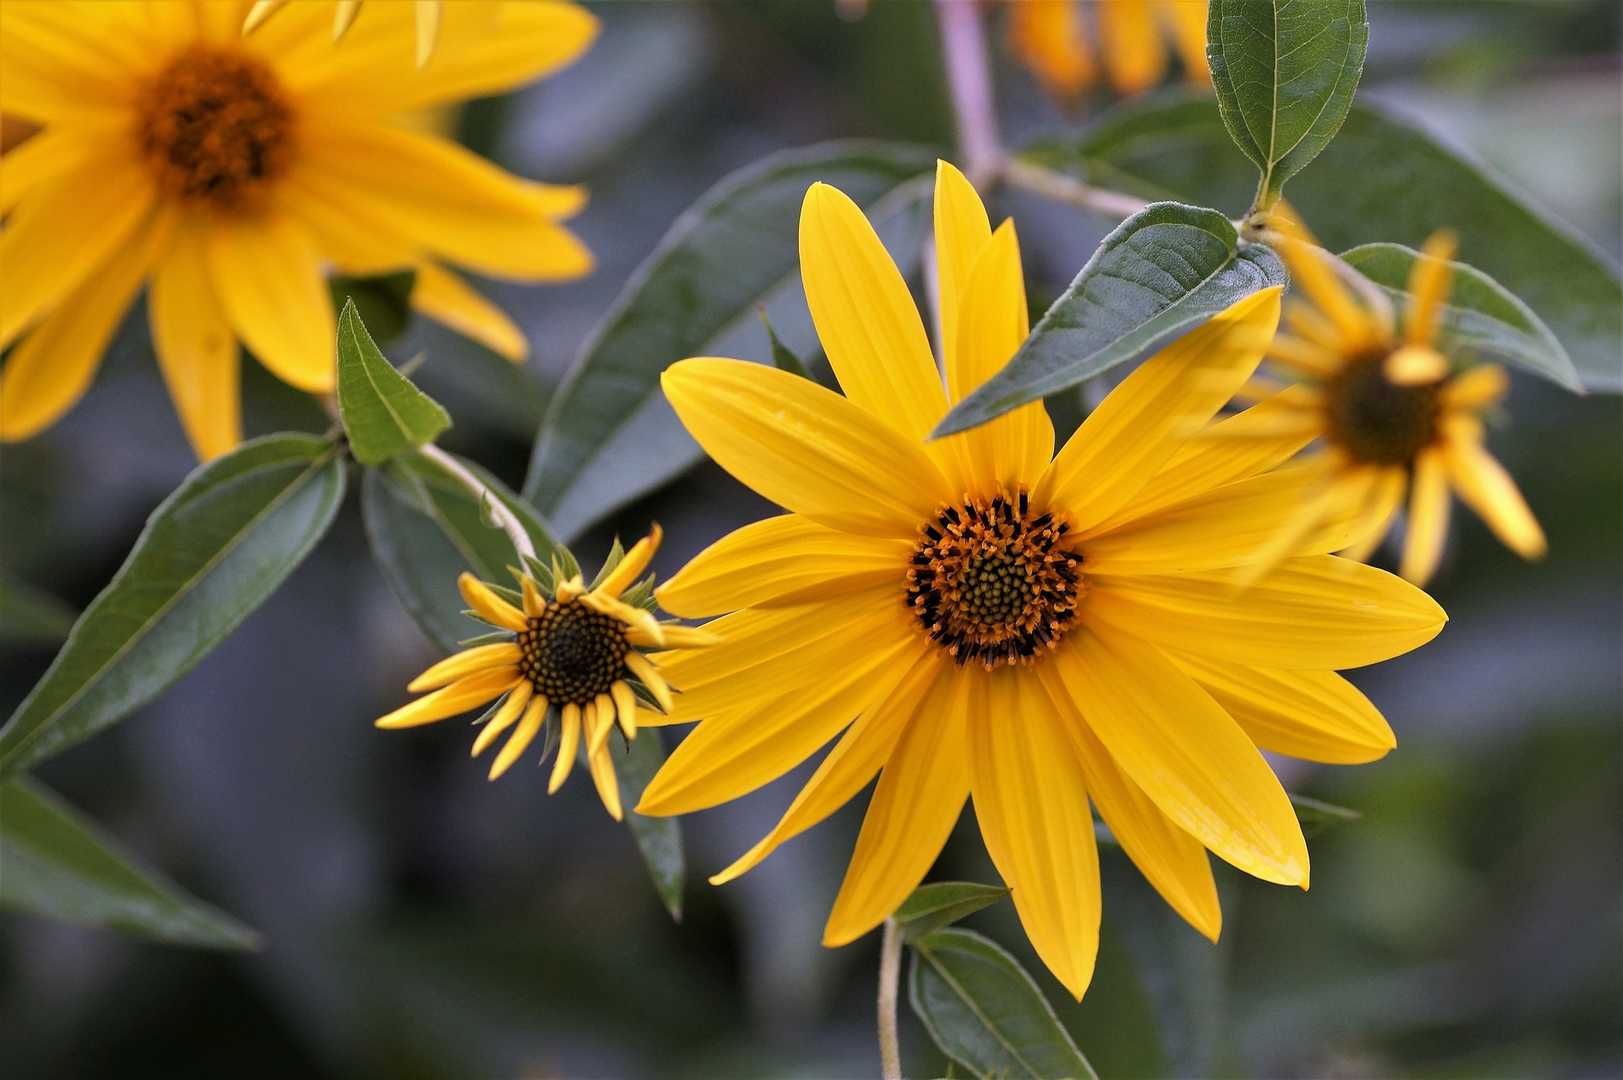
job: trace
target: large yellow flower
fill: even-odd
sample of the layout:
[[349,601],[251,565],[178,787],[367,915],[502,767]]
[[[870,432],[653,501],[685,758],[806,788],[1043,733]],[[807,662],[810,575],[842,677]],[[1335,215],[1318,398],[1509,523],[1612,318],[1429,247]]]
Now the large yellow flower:
[[116,326],[142,284],[149,283],[148,312],[159,363],[192,444],[204,458],[231,448],[240,439],[239,340],[281,379],[310,392],[333,389],[335,318],[324,277],[329,268],[365,273],[408,267],[417,271],[414,307],[516,360],[527,353],[523,333],[444,264],[523,281],[562,281],[588,272],[592,257],[558,222],[582,206],[584,191],[518,179],[445,140],[404,129],[391,116],[513,87],[565,64],[585,49],[597,30],[594,18],[573,4],[545,0],[502,8],[499,30],[419,71],[399,55],[414,33],[407,5],[380,5],[368,38],[334,47],[324,13],[299,4],[247,39],[241,35],[243,4],[7,1],[0,8],[0,111],[42,124],[43,130],[0,158],[0,214],[8,215],[0,243],[0,349],[15,344],[0,375],[0,440],[23,439],[49,425],[82,395]]
[[879,778],[854,856],[826,927],[825,944],[845,944],[883,921],[923,878],[971,796],[982,835],[1039,956],[1075,996],[1084,993],[1094,964],[1101,902],[1090,801],[1165,899],[1204,934],[1217,936],[1221,916],[1205,849],[1266,880],[1306,887],[1309,857],[1291,804],[1257,747],[1335,763],[1375,760],[1395,743],[1385,719],[1336,672],[1413,650],[1438,632],[1446,616],[1423,592],[1387,573],[1326,554],[1346,543],[1347,522],[1330,520],[1295,544],[1290,559],[1239,593],[1229,576],[1298,509],[1306,479],[1301,469],[1262,474],[1246,440],[1198,431],[1257,366],[1278,319],[1278,289],[1254,294],[1144,363],[1099,406],[1055,457],[1053,429],[1040,401],[948,440],[927,439],[949,406],[1004,365],[1029,332],[1020,257],[1012,222],[992,231],[980,198],[953,167],[939,167],[934,212],[945,388],[905,283],[858,207],[821,183],[807,193],[800,226],[801,269],[810,310],[844,396],[770,367],[725,359],[685,359],[665,372],[664,391],[690,433],[732,475],[791,512],[744,527],[704,551],[657,594],[668,611],[691,617],[728,613],[707,625],[723,644],[655,655],[663,674],[685,690],[665,723],[698,722],[647,789],[640,811],[667,815],[711,807],[770,782],[843,733],[776,829],[713,882],[734,878]]
[[[427,63],[432,56],[439,41],[446,10],[443,0],[414,0],[416,31],[415,58],[419,68]],[[456,17],[474,15],[483,25],[479,28],[487,31],[493,28],[495,11],[500,5],[499,0],[460,0],[453,10]],[[332,35],[335,41],[342,38],[360,13],[363,0],[335,0]],[[244,33],[251,33],[287,4],[290,0],[255,0],[243,23]]]
[[1440,314],[1449,293],[1454,237],[1443,231],[1431,237],[1412,268],[1401,328],[1388,297],[1317,246],[1293,212],[1281,204],[1271,218],[1281,232],[1278,244],[1296,283],[1311,300],[1292,300],[1285,310],[1286,331],[1270,345],[1269,360],[1303,381],[1278,393],[1278,385],[1260,378],[1251,389],[1273,419],[1258,429],[1257,450],[1262,453],[1271,435],[1277,457],[1287,457],[1317,438],[1324,447],[1310,459],[1323,484],[1264,554],[1282,555],[1298,533],[1313,529],[1321,518],[1353,506],[1361,521],[1354,544],[1342,554],[1363,561],[1385,536],[1408,491],[1407,529],[1400,573],[1423,585],[1436,569],[1446,542],[1452,486],[1505,544],[1527,559],[1541,558],[1547,548],[1544,534],[1510,475],[1485,448],[1481,413],[1501,401],[1509,386],[1504,369],[1492,364],[1458,365],[1444,353],[1438,339]]
[[[1210,77],[1205,51],[1207,0],[1110,0],[1084,5],[1077,0],[1008,0],[1007,32],[1010,50],[1038,77],[1051,94],[1068,99],[1098,82],[1100,62],[1095,56],[1091,38],[1096,35],[1098,51],[1110,85],[1120,95],[1134,95],[1155,87],[1165,78],[1168,57],[1161,35],[1170,36],[1189,80],[1205,83]],[[1093,12],[1097,34],[1092,36],[1084,23],[1083,6]]]

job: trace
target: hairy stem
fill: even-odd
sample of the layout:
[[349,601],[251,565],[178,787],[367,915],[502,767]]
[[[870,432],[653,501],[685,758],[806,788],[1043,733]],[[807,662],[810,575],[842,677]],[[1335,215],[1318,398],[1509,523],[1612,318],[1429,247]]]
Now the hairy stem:
[[878,1008],[878,1034],[883,1080],[900,1080],[902,1075],[898,1034],[898,996],[902,942],[898,926],[894,919],[887,918],[883,925],[879,973]]
[[943,53],[943,60],[950,91],[963,170],[970,181],[978,187],[992,180],[999,171],[1003,154],[998,130],[982,20],[978,4],[972,0],[934,0]]
[[500,497],[477,476],[454,458],[432,443],[419,447],[419,455],[432,462],[464,486],[476,497],[507,536],[520,556],[536,557],[536,551],[524,525]]
[[1071,204],[1108,216],[1124,218],[1136,213],[1148,205],[1145,200],[1122,192],[1095,187],[1066,174],[1018,159],[1012,159],[1003,166],[1002,177],[1011,185],[1054,200]]

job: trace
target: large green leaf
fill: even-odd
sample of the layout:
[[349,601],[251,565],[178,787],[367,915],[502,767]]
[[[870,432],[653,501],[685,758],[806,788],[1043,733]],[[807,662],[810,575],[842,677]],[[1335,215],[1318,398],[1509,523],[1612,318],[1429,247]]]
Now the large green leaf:
[[1069,287],[1055,301],[1008,364],[949,411],[934,433],[939,436],[966,430],[1031,401],[1072,386],[1165,343],[1261,288],[1284,284],[1287,276],[1277,256],[1263,245],[1242,242],[1232,222],[1218,211],[1174,203],[1157,203],[1132,216],[1108,235]]
[[960,920],[1009,896],[1010,891],[1007,887],[968,882],[941,882],[923,885],[916,889],[896,911],[893,917],[906,941],[913,941]]
[[0,640],[34,644],[60,644],[67,636],[76,618],[76,611],[56,597],[27,583],[0,572]]
[[173,944],[228,949],[255,948],[258,935],[224,913],[192,897],[121,850],[91,822],[38,782],[23,776],[0,783],[0,908],[84,925],[108,928]]
[[[399,458],[384,469],[368,470],[363,481],[362,504],[365,527],[374,558],[397,599],[431,640],[448,651],[456,650],[459,642],[479,633],[479,627],[462,613],[465,605],[458,592],[455,579],[462,571],[471,571],[485,581],[509,583],[508,566],[517,565],[517,557],[505,533],[487,521],[483,508],[468,490],[431,461],[415,456]],[[520,519],[544,562],[553,545],[548,529],[529,506],[483,469],[465,460],[460,463],[472,470]]]
[[1004,949],[981,935],[962,929],[942,928],[911,943],[915,956],[909,979],[909,997],[914,1010],[942,1052],[978,1077],[1096,1077],[1095,1073],[1031,978]]
[[682,916],[686,866],[679,819],[675,817],[648,817],[629,809],[637,804],[643,792],[666,758],[659,730],[649,727],[628,743],[615,737],[611,739],[622,803],[626,808],[626,822],[657,892],[673,919],[680,922]]
[[[1441,315],[1441,335],[1450,348],[1503,359],[1545,376],[1571,390],[1582,392],[1583,386],[1568,354],[1551,331],[1526,304],[1485,273],[1457,260],[1452,263],[1452,287]],[[1412,271],[1421,254],[1415,250],[1397,243],[1369,243],[1346,251],[1340,256],[1367,278],[1386,289],[1401,304]]]
[[[1458,232],[1461,256],[1521,299],[1547,323],[1569,353],[1585,385],[1592,390],[1623,390],[1618,344],[1623,338],[1623,287],[1616,268],[1564,226],[1524,202],[1467,155],[1418,127],[1365,104],[1353,106],[1340,134],[1325,150],[1319,163],[1292,182],[1291,201],[1330,251],[1383,240],[1418,248],[1435,228],[1447,226]],[[1027,151],[1027,159],[1092,183],[1156,199],[1197,199],[1208,204],[1243,209],[1252,185],[1251,169],[1233,150],[1211,99],[1175,93],[1116,110],[1079,137],[1047,141]]]
[[1255,203],[1261,209],[1276,201],[1285,182],[1318,155],[1333,138],[1345,119],[1362,71],[1370,31],[1362,0],[1209,0],[1207,47],[1212,80],[1222,117],[1233,140],[1262,173]]
[[425,394],[387,361],[362,322],[353,300],[346,300],[337,323],[337,397],[340,416],[354,457],[364,465],[378,465],[433,440],[451,425],[451,418],[439,404]]
[[619,506],[683,473],[703,457],[659,392],[659,374],[673,362],[693,355],[728,355],[769,360],[769,349],[757,313],[763,307],[784,343],[802,357],[818,349],[797,275],[797,222],[805,191],[816,180],[838,187],[864,207],[905,273],[917,262],[927,215],[922,212],[935,156],[919,148],[870,142],[836,142],[778,154],[726,176],[680,217],[635,274],[591,337],[553,400],[540,433],[524,491],[566,540]]
[[307,435],[281,434],[254,440],[196,470],[152,514],[124,565],[78,620],[60,654],[0,732],[0,773],[26,769],[86,738],[144,704],[193,667],[281,584],[327,530],[343,496],[346,466],[339,448],[329,440]]

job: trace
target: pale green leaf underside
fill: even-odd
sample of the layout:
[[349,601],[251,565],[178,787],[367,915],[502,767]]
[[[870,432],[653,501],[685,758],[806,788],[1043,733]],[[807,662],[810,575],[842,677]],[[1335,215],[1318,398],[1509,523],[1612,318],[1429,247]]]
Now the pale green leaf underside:
[[353,301],[346,301],[338,319],[337,342],[337,394],[340,416],[354,457],[364,465],[378,465],[430,442],[452,424],[447,412],[393,367],[383,355],[362,322]]

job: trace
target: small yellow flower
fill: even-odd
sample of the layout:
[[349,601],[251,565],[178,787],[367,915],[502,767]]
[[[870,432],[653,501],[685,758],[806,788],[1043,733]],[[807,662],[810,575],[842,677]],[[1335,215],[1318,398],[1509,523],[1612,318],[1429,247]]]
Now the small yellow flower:
[[690,434],[732,475],[791,513],[749,525],[711,545],[657,593],[665,609],[686,617],[715,616],[716,648],[661,653],[661,671],[684,689],[663,723],[697,723],[643,794],[640,812],[674,815],[717,805],[763,786],[838,738],[775,830],[712,882],[735,878],[879,779],[823,941],[848,943],[888,917],[926,874],[971,798],[983,838],[1037,953],[1073,995],[1082,996],[1095,964],[1101,904],[1091,805],[1171,906],[1213,939],[1222,920],[1206,850],[1267,881],[1307,886],[1309,858],[1296,815],[1258,747],[1327,762],[1374,761],[1396,742],[1376,708],[1335,672],[1413,650],[1438,633],[1446,616],[1427,595],[1392,575],[1327,554],[1346,543],[1347,523],[1333,520],[1297,540],[1289,559],[1237,594],[1229,578],[1298,509],[1307,477],[1300,468],[1267,473],[1234,441],[1197,433],[1258,365],[1278,321],[1278,288],[1246,298],[1139,366],[1055,455],[1052,423],[1038,401],[958,436],[928,438],[948,408],[1005,365],[1028,334],[1026,293],[1013,223],[993,229],[976,192],[955,168],[939,166],[933,214],[945,386],[906,284],[859,208],[839,191],[818,183],[807,194],[799,227],[803,283],[816,330],[845,395],[768,366],[715,358],[685,359],[665,371],[663,389]]
[[[416,31],[415,56],[417,67],[425,66],[433,55],[439,40],[447,5],[441,0],[414,0]],[[453,9],[457,17],[488,33],[494,26],[499,0],[460,0]],[[361,0],[335,0],[332,35],[335,41],[343,37],[360,13]],[[287,4],[289,0],[255,0],[243,23],[243,34],[251,33]]]
[[1055,97],[1070,98],[1097,83],[1099,65],[1081,9],[1088,8],[1094,15],[1098,52],[1110,85],[1122,96],[1139,94],[1159,84],[1165,76],[1168,58],[1161,36],[1170,36],[1189,80],[1204,83],[1210,78],[1205,52],[1207,0],[1110,0],[1084,5],[1076,0],[1008,0],[1007,38],[1011,49]]
[[1249,390],[1263,399],[1253,412],[1255,450],[1289,456],[1317,438],[1324,448],[1311,459],[1324,480],[1319,494],[1304,505],[1295,523],[1270,542],[1269,553],[1278,556],[1296,535],[1351,507],[1361,522],[1355,542],[1343,554],[1363,561],[1385,536],[1408,491],[1407,533],[1399,572],[1411,581],[1424,585],[1438,565],[1446,541],[1452,487],[1506,545],[1527,559],[1540,558],[1546,551],[1545,536],[1511,477],[1485,448],[1481,413],[1504,398],[1509,382],[1501,366],[1483,363],[1460,367],[1440,350],[1438,322],[1449,291],[1455,237],[1444,230],[1431,236],[1412,270],[1401,328],[1388,297],[1317,246],[1291,210],[1281,204],[1270,219],[1282,235],[1278,246],[1297,284],[1311,301],[1292,300],[1284,312],[1289,331],[1278,334],[1268,353],[1273,363],[1303,380],[1285,389],[1260,379]]
[[472,747],[477,757],[510,727],[514,730],[490,766],[490,780],[499,778],[529,747],[553,712],[559,716],[559,746],[547,790],[554,793],[569,776],[583,739],[594,784],[607,811],[618,820],[623,813],[607,740],[616,726],[627,740],[635,737],[639,726],[660,715],[639,703],[638,686],[661,710],[672,707],[671,687],[642,650],[670,648],[695,649],[714,641],[708,632],[658,621],[647,609],[620,599],[647,567],[661,539],[657,525],[590,588],[578,574],[567,578],[555,567],[556,590],[550,597],[532,574],[522,574],[516,605],[468,572],[457,580],[462,596],[477,617],[494,628],[505,640],[478,644],[432,666],[409,684],[409,691],[431,693],[376,720],[376,727],[391,729],[419,726],[458,715],[497,700]]
[[335,318],[325,273],[415,269],[414,307],[516,361],[528,353],[523,333],[446,265],[457,264],[496,277],[535,282],[570,280],[590,271],[591,253],[559,223],[583,206],[585,191],[517,179],[444,139],[409,130],[395,121],[400,115],[506,90],[557,69],[582,53],[596,33],[596,19],[574,4],[545,0],[501,8],[495,32],[418,71],[394,52],[413,34],[407,5],[378,5],[369,39],[334,49],[322,11],[297,4],[245,39],[239,3],[7,0],[0,8],[0,112],[43,129],[0,157],[0,296],[0,349],[11,348],[0,378],[0,440],[21,440],[49,426],[84,394],[115,328],[144,283],[156,356],[189,439],[202,458],[220,454],[240,441],[239,341],[281,379],[305,391],[333,390]]

